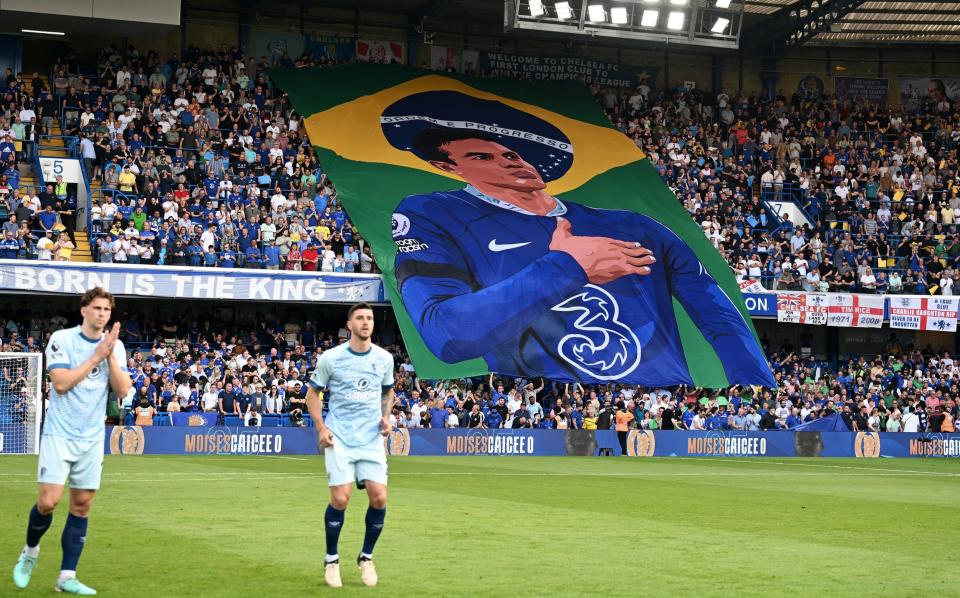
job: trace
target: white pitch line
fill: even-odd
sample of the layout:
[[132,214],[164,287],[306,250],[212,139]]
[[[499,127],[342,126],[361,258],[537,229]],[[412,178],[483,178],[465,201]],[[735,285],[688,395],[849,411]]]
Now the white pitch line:
[[278,455],[257,455],[255,456],[244,456],[244,460],[251,459],[281,459],[301,461],[308,461],[308,459],[299,457],[286,456]]
[[917,470],[907,470],[884,468],[824,464],[800,463],[785,461],[761,460],[749,460],[735,457],[727,458],[691,457],[680,457],[680,459],[698,461],[733,462],[772,465],[788,465],[798,467],[807,467],[826,468],[850,470],[863,471],[873,471],[918,474],[936,476],[956,477],[960,474],[947,472],[936,472]]
[[[724,477],[731,478],[760,478],[781,477],[786,478],[809,477],[834,477],[838,474],[823,472],[788,473],[784,472],[703,472],[699,473],[687,472],[656,473],[650,472],[600,473],[526,472],[504,473],[462,472],[395,472],[390,476],[472,476],[495,477],[553,477],[638,478],[677,478],[681,477],[698,478]],[[219,473],[213,474],[206,474],[202,477],[176,477],[181,474],[170,473],[164,478],[138,478],[133,474],[112,474],[111,483],[206,482],[251,481],[323,478],[327,477],[326,473],[273,474],[264,472],[253,475]],[[925,476],[940,477],[960,477],[960,474],[945,474],[926,472],[907,472],[890,471],[877,473],[860,473],[844,474],[844,477],[919,477]],[[33,484],[34,480],[16,480],[4,481],[0,475],[0,484]],[[33,474],[6,474],[10,476]],[[159,472],[152,474],[140,474],[157,476]]]

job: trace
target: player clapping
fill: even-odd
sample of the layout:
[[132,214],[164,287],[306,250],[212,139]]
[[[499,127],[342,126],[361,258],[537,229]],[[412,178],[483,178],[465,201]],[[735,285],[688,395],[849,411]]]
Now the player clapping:
[[66,481],[71,482],[69,510],[61,539],[63,550],[60,575],[56,585],[56,591],[80,595],[93,595],[97,592],[76,579],[77,565],[86,540],[88,517],[95,493],[100,484],[104,450],[104,418],[109,389],[124,397],[131,389],[131,380],[125,367],[126,355],[123,343],[118,340],[120,324],[116,323],[106,331],[114,306],[114,297],[99,287],[87,291],[81,298],[82,325],[52,333],[45,354],[47,369],[52,385],[48,410],[41,438],[38,471],[39,492],[37,501],[30,512],[25,545],[13,573],[14,584],[21,589],[27,587],[38,558],[40,540],[52,523],[53,513],[61,499]]

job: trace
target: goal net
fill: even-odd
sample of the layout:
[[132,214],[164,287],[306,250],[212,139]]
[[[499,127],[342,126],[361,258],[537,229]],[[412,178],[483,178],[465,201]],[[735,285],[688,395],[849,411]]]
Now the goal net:
[[42,417],[42,395],[41,391],[42,353],[0,353],[0,454],[37,454],[39,447],[40,424]]

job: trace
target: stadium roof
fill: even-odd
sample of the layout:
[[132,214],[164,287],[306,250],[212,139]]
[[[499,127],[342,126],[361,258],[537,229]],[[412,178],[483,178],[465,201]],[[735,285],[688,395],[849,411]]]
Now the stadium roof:
[[867,0],[859,2],[840,2],[836,0],[825,0],[818,2],[811,0],[746,0],[744,7],[746,13],[756,15],[760,18],[773,16],[782,10],[797,11],[800,18],[806,17],[809,11],[820,5],[829,9],[831,4],[844,7],[838,18],[828,18],[824,29],[804,43],[811,45],[876,45],[897,44],[960,43],[960,2],[955,0],[936,2],[906,2],[894,0]]
[[[948,0],[937,2],[906,2],[895,0],[732,0],[730,8],[738,11],[742,5],[745,15],[744,26],[740,41],[741,49],[766,51],[773,45],[862,46],[960,44],[960,0]],[[293,17],[306,11],[312,16],[325,9],[335,9],[352,14],[355,9],[364,21],[379,16],[389,20],[389,16],[402,16],[414,22],[426,19],[430,25],[448,31],[469,22],[471,33],[503,31],[504,0],[182,0],[185,9],[231,11]],[[696,0],[703,9],[715,6],[718,0]],[[542,0],[551,5],[555,0]],[[616,0],[596,0],[600,2],[612,2]],[[333,18],[343,20],[343,14]]]

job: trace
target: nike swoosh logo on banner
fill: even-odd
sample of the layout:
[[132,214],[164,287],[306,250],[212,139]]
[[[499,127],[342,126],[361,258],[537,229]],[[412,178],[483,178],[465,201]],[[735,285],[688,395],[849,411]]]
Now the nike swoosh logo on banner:
[[526,242],[506,244],[498,244],[495,238],[488,243],[488,249],[493,252],[499,252],[517,248],[525,246],[530,244],[530,242]]

